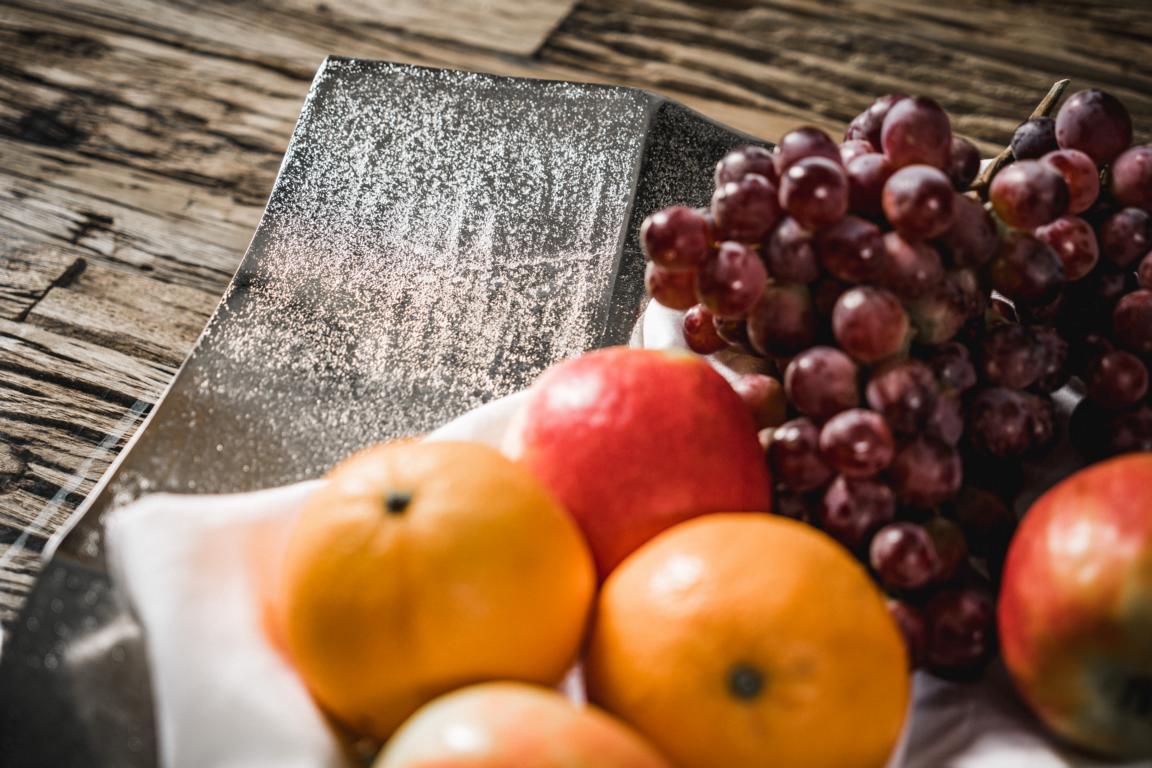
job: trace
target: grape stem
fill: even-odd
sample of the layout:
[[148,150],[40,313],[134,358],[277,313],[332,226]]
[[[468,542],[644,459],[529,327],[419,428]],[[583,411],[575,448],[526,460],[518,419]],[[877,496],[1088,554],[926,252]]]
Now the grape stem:
[[[995,175],[1004,167],[1013,161],[1011,146],[1007,146],[989,163],[972,184],[970,190],[978,193],[981,199],[986,201],[990,184]],[[1028,119],[1049,116],[1058,104],[1071,79],[1062,79],[1053,84],[1048,92],[1035,108]]]

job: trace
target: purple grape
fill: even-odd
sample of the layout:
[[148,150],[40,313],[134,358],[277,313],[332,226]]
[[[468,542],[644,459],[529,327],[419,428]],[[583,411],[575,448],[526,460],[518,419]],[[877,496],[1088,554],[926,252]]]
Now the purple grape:
[[885,154],[897,168],[918,164],[930,165],[942,170],[949,168],[952,135],[950,121],[945,111],[932,99],[924,97],[913,97],[896,102],[889,110],[884,120],[881,135],[881,145]]
[[979,151],[976,146],[966,139],[954,135],[951,140],[948,175],[955,189],[962,192],[968,190],[980,171],[981,160]]
[[841,163],[846,166],[854,159],[862,155],[876,153],[876,149],[869,141],[862,139],[845,140],[840,146],[839,150]]
[[884,257],[884,242],[879,228],[867,220],[854,216],[846,216],[819,233],[816,238],[816,248],[820,264],[828,273],[841,280],[852,283],[870,281],[882,266]]
[[1013,389],[1024,389],[1034,383],[1043,373],[1044,363],[1035,336],[1029,327],[1016,324],[1003,324],[990,329],[982,341],[980,367],[985,380],[995,386],[1001,386]]
[[958,444],[964,434],[964,416],[962,402],[959,394],[954,392],[946,392],[938,395],[935,406],[925,426],[925,434],[941,441],[948,445],[953,446]]
[[962,531],[973,554],[987,559],[998,559],[1005,553],[1016,526],[1016,517],[1000,497],[986,490],[966,485],[956,494],[951,503],[952,515]]
[[948,582],[958,575],[962,568],[966,564],[969,552],[966,539],[963,531],[955,522],[943,517],[937,516],[925,522],[923,526],[932,541],[941,562],[941,570],[938,581]]
[[843,293],[852,286],[829,276],[825,276],[816,282],[813,287],[812,297],[815,310],[819,318],[830,318],[833,312],[835,304]]
[[996,651],[996,617],[993,599],[982,590],[968,589],[954,589],[940,592],[929,600],[924,609],[924,615],[930,632],[925,657],[925,667],[934,674],[951,679],[968,679],[980,673],[987,665]]
[[1056,138],[1061,148],[1079,150],[1090,156],[1097,165],[1105,165],[1114,159],[1130,145],[1132,138],[1132,125],[1129,113],[1119,100],[1107,93],[1097,90],[1084,90],[1074,94],[1066,100],[1058,112],[1056,120]]
[[976,382],[976,373],[966,346],[957,342],[948,342],[934,349],[929,360],[930,365],[941,387],[962,393],[974,386]]
[[1139,262],[1137,269],[1137,276],[1140,287],[1146,289],[1152,290],[1152,250]]
[[1123,205],[1141,208],[1147,211],[1152,211],[1152,146],[1147,145],[1130,148],[1118,156],[1112,164],[1110,189],[1114,198]]
[[884,186],[895,171],[895,169],[884,154],[874,153],[857,156],[846,164],[846,172],[849,184],[849,192],[850,208],[860,214],[874,216],[882,213],[882,198]]
[[960,487],[963,479],[963,468],[959,452],[946,442],[929,437],[921,437],[901,447],[893,457],[889,470],[889,478],[897,497],[903,502],[915,507],[927,508],[942,503],[955,494]]
[[870,547],[870,563],[884,586],[896,590],[909,591],[921,589],[933,583],[939,576],[941,565],[940,559],[928,534],[921,526],[908,522],[896,522],[888,524],[874,535]]
[[882,366],[874,372],[866,388],[867,403],[873,409],[883,415],[892,431],[899,435],[914,435],[921,431],[935,407],[937,396],[937,384],[931,369],[921,361],[911,359],[895,360]]
[[855,359],[865,363],[874,363],[898,354],[905,349],[909,338],[909,319],[898,299],[891,293],[882,289],[864,286],[857,286],[846,291],[838,298],[832,313],[832,330],[839,345]]
[[1017,160],[1037,159],[1050,152],[1058,150],[1058,146],[1055,133],[1055,118],[1041,116],[1030,119],[1019,125],[1014,133],[1010,144],[1013,155]]
[[[751,308],[763,291],[768,277],[763,262],[755,251],[740,243],[729,241],[721,244],[717,252],[702,265],[696,279],[698,297],[715,315],[731,317],[743,314]],[[685,309],[693,305],[695,301],[678,308]]]
[[1106,410],[1121,410],[1139,403],[1148,392],[1149,376],[1148,369],[1140,359],[1127,351],[1114,350],[1099,357],[1089,366],[1085,381],[1087,397]]
[[927,649],[928,635],[928,628],[927,623],[919,609],[908,602],[889,598],[886,603],[890,614],[901,631],[909,657],[909,668],[915,670],[922,666]]
[[746,243],[759,243],[765,238],[779,220],[781,213],[776,186],[764,176],[749,174],[737,181],[728,182],[716,189],[712,199],[712,211],[720,238]]
[[800,226],[793,218],[785,216],[772,234],[764,250],[764,257],[770,275],[778,282],[791,283],[809,283],[815,281],[820,275],[820,269],[812,234]]
[[812,126],[804,126],[788,132],[781,139],[777,147],[775,157],[776,169],[779,176],[783,177],[791,166],[799,160],[811,157],[821,157],[831,160],[837,164],[841,163],[840,148],[824,131]]
[[1068,367],[1069,345],[1055,329],[1044,326],[1033,326],[1032,330],[1036,340],[1039,357],[1041,361],[1041,376],[1033,386],[1043,392],[1053,392],[1065,385],[1071,374]]
[[832,476],[833,472],[820,456],[819,443],[820,432],[812,422],[804,417],[786,422],[774,430],[767,451],[767,456],[774,480],[790,490],[803,492],[815,489],[825,484]]
[[814,505],[810,500],[808,494],[791,491],[779,485],[774,491],[772,510],[774,514],[796,520],[806,522],[811,519],[811,512]]
[[693,209],[683,206],[674,206],[657,212],[647,217],[642,225],[640,237],[644,253],[654,263],[666,269],[695,269],[706,259],[712,239],[711,229],[706,219]]
[[877,99],[863,112],[852,121],[845,135],[845,140],[858,139],[867,140],[873,147],[880,148],[882,144],[882,129],[884,121],[892,106],[908,97],[903,94],[896,93],[882,96]]
[[923,240],[939,236],[946,232],[953,222],[953,207],[955,192],[947,176],[939,169],[925,165],[910,165],[899,169],[890,177],[883,189],[882,202],[883,211],[891,224],[900,234],[910,240]]
[[853,552],[861,552],[878,529],[894,520],[896,507],[893,492],[886,484],[873,479],[853,479],[840,475],[835,478],[824,493],[817,515],[818,526]]
[[761,176],[765,178],[774,185],[778,182],[778,178],[772,153],[763,147],[752,145],[732,149],[717,164],[714,177],[716,188],[721,187],[730,182],[738,182],[748,175],[753,174]]
[[968,318],[970,309],[970,298],[958,281],[952,280],[950,276],[928,294],[907,304],[907,311],[915,330],[917,343],[928,345],[936,345],[949,341],[959,332]]
[[731,345],[748,351],[752,350],[747,327],[747,318],[742,316],[730,318],[714,315],[712,319],[715,331],[719,337]]
[[672,270],[661,267],[655,262],[648,262],[645,271],[645,286],[649,294],[659,303],[672,309],[683,310],[690,308],[697,303],[696,290],[697,276],[694,271],[684,270]]
[[953,202],[953,220],[951,225],[936,241],[958,266],[980,268],[996,254],[998,236],[993,219],[980,202],[963,195],[956,195]]
[[1140,208],[1128,207],[1117,212],[1101,224],[1099,234],[1100,253],[1115,265],[1125,267],[1132,265],[1152,248],[1152,215]]
[[1061,320],[1065,329],[1076,329],[1092,331],[1103,331],[1111,328],[1113,311],[1120,298],[1136,288],[1134,273],[1119,269],[1104,261],[1089,275],[1074,283],[1069,284],[1065,289],[1066,301],[1070,308],[1075,308],[1074,312],[1065,312]]
[[897,232],[890,232],[883,236],[884,259],[876,277],[878,283],[902,299],[915,299],[927,295],[943,281],[945,274],[943,263],[938,252],[932,246],[920,241],[910,242]]
[[787,420],[787,402],[781,383],[774,377],[759,373],[744,373],[731,382],[732,387],[740,397],[754,417],[759,430],[779,426]]
[[818,422],[823,422],[841,411],[858,406],[860,402],[857,365],[846,354],[832,347],[817,346],[808,349],[795,356],[787,366],[784,377],[784,386],[790,403],[800,412]]
[[1118,455],[1126,453],[1152,451],[1152,407],[1141,405],[1135,409],[1116,415],[1107,423],[1105,449],[1108,455]]
[[881,415],[869,410],[855,408],[841,412],[826,422],[820,432],[819,441],[820,453],[826,463],[845,476],[855,478],[871,477],[886,468],[892,459],[894,444],[890,430]]
[[791,284],[772,284],[765,287],[761,296],[748,313],[747,327],[749,340],[754,349],[764,355],[780,357],[791,356],[812,345],[816,335],[817,323],[810,294],[806,286]]
[[728,347],[728,342],[719,335],[713,322],[714,316],[708,308],[700,303],[689,309],[683,319],[683,331],[686,342],[691,350],[699,354],[706,355],[715,353]]
[[1152,290],[1142,289],[1128,294],[1118,301],[1113,312],[1113,326],[1114,336],[1119,345],[1147,359],[1152,358]]
[[996,259],[991,264],[991,277],[992,287],[1013,301],[1021,304],[1034,306],[1047,304],[1058,296],[1064,283],[1063,267],[1060,258],[1050,246],[1034,237],[1023,233],[1010,233],[1001,240]]
[[1065,149],[1052,152],[1041,158],[1041,163],[1052,168],[1061,174],[1065,181],[1069,193],[1068,214],[1078,214],[1088,210],[1097,200],[1100,190],[1100,181],[1098,169],[1091,157],[1076,149]]
[[835,162],[826,157],[805,157],[792,163],[782,175],[779,194],[780,205],[806,229],[815,230],[833,223],[846,213],[848,205],[848,186],[847,177],[837,158]]
[[997,215],[1010,227],[1025,230],[1032,230],[1049,222],[1067,212],[1069,196],[1068,189],[1063,176],[1052,167],[1035,160],[1023,160],[1004,168],[995,176],[989,189],[989,198]]
[[1065,278],[1069,283],[1079,280],[1091,272],[1099,260],[1099,249],[1095,233],[1090,225],[1083,219],[1077,216],[1063,216],[1035,230],[1035,236],[1053,249],[1062,262]]
[[945,286],[949,286],[955,291],[965,309],[967,318],[982,318],[987,309],[990,298],[990,292],[981,280],[975,270],[967,268],[951,269],[945,276]]
[[1021,457],[1033,448],[1033,409],[1025,393],[1011,389],[994,387],[978,391],[968,405],[967,434],[971,443],[981,452],[1000,459]]

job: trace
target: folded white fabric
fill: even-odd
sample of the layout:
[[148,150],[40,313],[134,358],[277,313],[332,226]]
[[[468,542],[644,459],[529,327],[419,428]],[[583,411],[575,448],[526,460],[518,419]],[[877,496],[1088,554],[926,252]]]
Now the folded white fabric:
[[[274,547],[318,481],[249,494],[221,496],[150,495],[114,513],[108,520],[108,555],[114,583],[128,599],[145,631],[163,765],[173,768],[327,768],[345,765],[338,742],[296,675],[264,634],[256,587],[260,576],[252,567],[254,549]],[[995,671],[979,685],[952,685],[922,674],[916,677],[912,718],[890,768],[1091,768],[1102,765],[1052,745],[1012,695],[1002,672]],[[425,438],[471,440],[499,447],[505,428],[524,396],[521,392],[462,415]],[[632,340],[633,345],[657,348],[682,347],[681,314],[652,304]],[[758,367],[754,359],[731,356],[712,362],[726,376]]]

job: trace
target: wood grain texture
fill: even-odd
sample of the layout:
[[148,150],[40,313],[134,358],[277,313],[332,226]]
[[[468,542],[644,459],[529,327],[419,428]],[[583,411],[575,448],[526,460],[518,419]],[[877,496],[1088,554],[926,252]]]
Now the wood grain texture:
[[659,90],[735,127],[772,139],[805,121],[836,131],[878,93],[897,90],[933,95],[957,117],[957,127],[989,152],[1000,147],[1053,80],[1068,75],[1076,87],[1101,86],[1126,100],[1146,141],[1152,118],[1152,9],[1147,3],[1009,3],[986,0],[932,4],[908,0],[706,0],[253,0],[0,0],[0,628],[11,621],[37,570],[39,549],[91,487],[163,390],[215,306],[255,227],[313,73],[328,53],[517,75],[618,83]]

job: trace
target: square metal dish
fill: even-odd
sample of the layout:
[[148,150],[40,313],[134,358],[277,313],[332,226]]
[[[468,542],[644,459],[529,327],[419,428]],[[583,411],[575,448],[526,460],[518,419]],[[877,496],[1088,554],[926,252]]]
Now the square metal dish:
[[344,455],[371,442],[428,430],[484,402],[523,388],[548,364],[594,347],[626,342],[643,299],[643,262],[636,233],[646,213],[673,201],[707,205],[716,158],[750,139],[654,94],[632,89],[501,77],[332,57],[318,70],[261,222],[226,294],[165,396],[60,537],[0,659],[0,766],[150,766],[156,763],[156,734],[140,628],[110,585],[103,557],[103,517],[110,508],[147,492],[214,493],[256,490],[318,476]]

